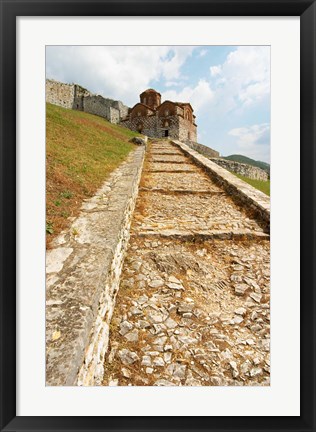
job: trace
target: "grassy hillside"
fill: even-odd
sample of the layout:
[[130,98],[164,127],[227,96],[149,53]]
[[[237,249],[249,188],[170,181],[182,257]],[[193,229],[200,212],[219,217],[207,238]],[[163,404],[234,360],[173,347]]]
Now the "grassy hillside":
[[270,180],[266,181],[251,179],[235,173],[232,173],[242,180],[259,190],[266,194],[266,195],[270,196]]
[[83,199],[91,197],[104,181],[109,174],[125,159],[134,146],[129,139],[137,134],[125,128],[111,124],[103,118],[78,111],[66,109],[47,103],[46,110],[46,219],[47,247],[53,237],[58,234],[71,223],[68,218],[78,215]]
[[231,156],[222,157],[225,159],[234,161],[238,162],[243,163],[257,167],[258,167],[270,173],[270,165],[267,163],[261,161],[257,161],[242,155],[229,155]]

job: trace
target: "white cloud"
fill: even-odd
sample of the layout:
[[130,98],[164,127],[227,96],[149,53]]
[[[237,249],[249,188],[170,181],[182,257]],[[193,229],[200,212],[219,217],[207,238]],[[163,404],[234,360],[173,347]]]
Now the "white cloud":
[[180,92],[174,90],[170,90],[163,92],[162,96],[164,100],[169,100],[183,102],[190,102],[192,106],[196,113],[209,106],[214,96],[214,95],[209,83],[205,80],[201,79],[195,87],[188,86],[183,88]]
[[165,86],[168,87],[176,87],[181,85],[184,84],[179,81],[167,81],[166,83],[165,81]]
[[189,46],[179,46],[171,49],[172,56],[167,56],[167,59],[160,63],[161,70],[162,74],[166,80],[170,80],[175,79],[180,77],[180,69],[185,62],[187,58],[191,55],[195,47]]
[[207,50],[205,49],[201,49],[203,50],[199,51],[198,55],[199,57],[203,57],[207,54]]
[[216,91],[216,101],[219,108],[222,113],[227,113],[235,109],[239,110],[253,106],[262,102],[266,102],[270,95],[270,47],[266,46],[242,46],[229,53],[224,63],[220,65],[210,67],[211,76],[215,79],[214,84]]
[[148,87],[151,80],[159,80],[162,76],[169,81],[179,79],[181,67],[192,53],[194,47],[146,46],[49,46],[47,50],[46,77],[66,82],[75,82],[95,93],[121,100],[126,104],[133,105],[138,101],[140,91]]
[[222,69],[221,65],[216,65],[218,66],[211,66],[210,69],[211,75],[212,77],[220,74]]
[[269,161],[270,137],[270,126],[267,122],[262,124],[254,125],[246,127],[234,128],[227,133],[231,136],[236,137],[236,143],[241,153],[253,158],[262,160]]

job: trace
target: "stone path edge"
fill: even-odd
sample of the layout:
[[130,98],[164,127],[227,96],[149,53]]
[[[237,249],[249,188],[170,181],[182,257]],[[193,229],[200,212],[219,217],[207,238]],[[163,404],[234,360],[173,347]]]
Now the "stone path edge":
[[46,259],[46,386],[87,386],[100,385],[103,378],[103,363],[108,344],[110,322],[112,317],[122,267],[130,234],[130,226],[138,191],[144,161],[145,147],[141,146],[135,149],[128,157],[110,176],[94,197],[84,202],[79,217],[74,220],[69,231],[62,233],[54,243],[55,247],[47,252]]
[[188,155],[200,166],[216,180],[218,184],[222,186],[229,194],[240,202],[252,209],[255,210],[259,217],[267,224],[268,229],[270,226],[270,198],[262,192],[249,185],[238,178],[225,169],[219,166],[204,156],[192,149],[182,142],[175,140],[170,141],[180,148],[184,153]]

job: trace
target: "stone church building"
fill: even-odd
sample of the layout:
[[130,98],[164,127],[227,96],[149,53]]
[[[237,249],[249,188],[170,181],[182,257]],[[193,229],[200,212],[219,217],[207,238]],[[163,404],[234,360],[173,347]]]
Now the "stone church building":
[[189,141],[196,142],[197,138],[197,126],[194,121],[196,117],[193,113],[193,109],[190,103],[186,103],[174,102],[167,100],[161,103],[161,94],[153,89],[149,89],[140,94],[140,102],[133,107],[129,109],[127,117],[120,122],[121,125],[150,137],[168,137],[179,140],[183,142]]

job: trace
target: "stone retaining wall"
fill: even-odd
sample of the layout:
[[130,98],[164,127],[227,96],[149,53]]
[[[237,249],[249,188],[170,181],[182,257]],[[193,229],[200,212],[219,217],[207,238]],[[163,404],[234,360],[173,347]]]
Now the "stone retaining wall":
[[206,157],[211,158],[218,158],[219,156],[219,152],[216,151],[211,148],[199,143],[195,142],[191,140],[185,140],[184,138],[183,142],[185,142],[187,146],[188,146],[192,149],[198,152]]
[[46,293],[46,385],[51,386],[96,385],[102,383],[104,356],[108,346],[109,326],[114,307],[122,265],[128,242],[130,225],[138,190],[138,186],[142,169],[145,147],[141,146],[131,153],[126,162],[113,172],[94,197],[84,202],[80,216],[74,220],[70,229],[58,237],[53,244],[54,248],[47,252],[46,263],[47,282]]
[[181,148],[184,153],[188,155],[200,166],[220,185],[229,193],[234,200],[246,206],[254,211],[258,217],[266,223],[267,230],[269,230],[270,224],[270,198],[262,192],[253,187],[235,176],[225,169],[221,167],[180,141],[171,141]]
[[220,158],[211,158],[211,160],[220,166],[228,170],[249,178],[258,180],[267,181],[268,179],[268,173],[261,168],[238,162]]

